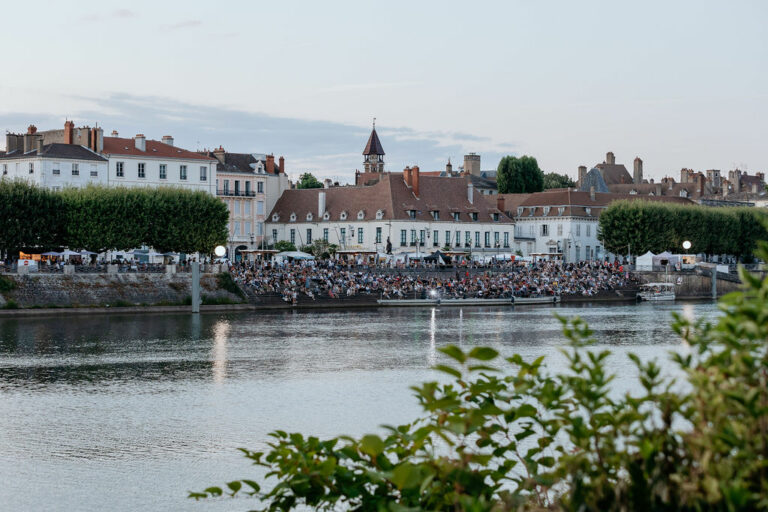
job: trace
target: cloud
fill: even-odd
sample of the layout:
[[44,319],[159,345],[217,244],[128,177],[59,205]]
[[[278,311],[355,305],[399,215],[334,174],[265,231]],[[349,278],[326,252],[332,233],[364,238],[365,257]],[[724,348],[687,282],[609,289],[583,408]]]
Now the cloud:
[[[127,138],[141,132],[155,140],[167,134],[173,135],[178,146],[193,150],[221,146],[233,152],[268,153],[285,156],[288,173],[292,178],[309,171],[322,178],[328,177],[343,183],[353,183],[355,169],[362,169],[362,152],[370,132],[370,126],[275,116],[257,112],[248,112],[210,106],[188,104],[164,97],[115,94],[105,97],[73,97],[81,106],[79,110],[38,115],[27,113],[7,113],[2,116],[8,124],[3,128],[13,131],[25,130],[28,124],[34,124],[41,130],[63,127],[64,116],[69,115],[79,125],[100,125],[107,135],[114,129]],[[463,155],[471,151],[482,153],[483,169],[495,168],[500,157],[514,152],[513,144],[498,144],[491,140],[468,133],[416,130],[409,127],[390,127],[378,125],[377,129],[385,152],[386,170],[399,172],[407,165],[419,165],[425,170],[441,170],[450,156],[456,170],[461,163]]]
[[168,25],[164,27],[170,30],[176,30],[196,27],[202,25],[202,20],[188,20]]
[[81,22],[82,21],[90,22],[101,21],[112,18],[123,19],[134,18],[138,16],[135,12],[128,9],[117,9],[109,13],[94,13],[86,15],[80,18]]

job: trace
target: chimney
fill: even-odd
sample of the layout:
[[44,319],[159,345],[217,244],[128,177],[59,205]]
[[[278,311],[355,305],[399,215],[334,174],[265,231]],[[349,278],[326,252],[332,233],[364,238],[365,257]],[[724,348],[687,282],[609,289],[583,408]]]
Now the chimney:
[[324,214],[326,210],[326,192],[321,190],[318,194],[318,219],[321,219]]
[[275,174],[274,169],[274,155],[270,155],[272,154],[266,156],[266,172],[271,175]]
[[596,187],[592,186],[590,188],[590,200],[594,202],[595,200],[595,188]]
[[606,163],[609,164],[614,165],[615,163],[615,157],[613,153],[614,152],[608,152],[606,155]]
[[135,144],[135,148],[139,150],[140,151],[146,151],[146,139],[144,135],[142,134],[137,134],[134,139]]
[[32,135],[36,133],[37,129],[35,125],[29,125],[28,128],[27,134]]
[[662,183],[656,183],[655,186],[655,195],[657,196],[661,196],[662,194]]
[[113,130],[111,133],[111,136],[114,137],[118,137],[118,135],[119,135],[117,130]]
[[225,153],[226,153],[222,146],[220,144],[219,148],[215,149],[214,148],[213,155],[220,163],[224,164],[225,162]]
[[467,199],[470,204],[473,204],[473,186],[472,182],[468,178],[467,183]]
[[452,165],[450,159],[451,158],[449,158],[445,168],[446,173],[448,176],[452,175]]
[[754,194],[757,194],[758,192],[758,185],[755,183],[752,184],[752,188],[751,192]]
[[73,138],[74,122],[69,120],[65,122],[64,129],[64,144],[73,144]]
[[419,197],[419,166],[414,166],[411,171],[412,175],[411,179],[412,183],[413,192],[416,197]]
[[586,177],[587,171],[587,167],[582,165],[578,167],[578,184],[581,185],[584,181]]
[[634,161],[633,183],[637,184],[641,184],[643,180],[643,164],[642,160],[637,156]]
[[285,160],[283,156],[280,156],[279,159],[279,164],[278,173],[282,173],[285,174]]
[[38,156],[42,155],[44,143],[44,141],[42,137],[41,137],[36,140],[36,144],[37,154]]
[[162,143],[170,146],[174,146],[174,139],[173,137],[169,135],[166,135],[162,137]]
[[497,209],[501,211],[502,213],[506,213],[505,208],[505,200],[503,195],[499,194],[497,196]]
[[406,186],[411,187],[412,185],[411,175],[411,171],[410,167],[406,167],[403,172],[404,180],[406,184]]

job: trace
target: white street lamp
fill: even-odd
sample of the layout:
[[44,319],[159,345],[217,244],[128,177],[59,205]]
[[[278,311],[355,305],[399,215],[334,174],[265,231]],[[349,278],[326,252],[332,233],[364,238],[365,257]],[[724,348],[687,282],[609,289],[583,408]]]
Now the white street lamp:
[[690,241],[686,240],[682,243],[682,247],[687,251],[691,248],[692,245]]
[[223,245],[219,245],[215,247],[214,252],[215,255],[220,258],[224,256],[226,253],[226,249]]

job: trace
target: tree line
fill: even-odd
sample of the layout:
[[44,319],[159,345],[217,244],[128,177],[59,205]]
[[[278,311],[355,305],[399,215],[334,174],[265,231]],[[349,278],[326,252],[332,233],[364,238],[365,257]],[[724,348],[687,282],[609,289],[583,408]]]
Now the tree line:
[[565,174],[559,174],[554,172],[544,173],[539,167],[536,158],[529,156],[518,157],[514,156],[504,156],[497,167],[497,185],[499,193],[532,193],[550,189],[575,187],[577,183]]
[[600,214],[598,237],[607,251],[617,254],[643,254],[648,251],[659,253],[665,251],[676,253],[683,252],[682,245],[686,240],[691,242],[690,254],[733,255],[750,262],[758,241],[768,239],[768,232],[762,223],[767,216],[757,208],[740,207],[715,208],[702,206],[670,204],[646,201],[616,201]]
[[4,181],[0,182],[0,250],[4,256],[13,256],[20,251],[37,253],[66,248],[100,253],[109,250],[130,250],[146,245],[160,252],[210,253],[216,245],[223,244],[227,241],[228,210],[223,202],[202,191],[189,191],[172,188],[112,188],[98,187],[74,188],[55,191],[34,186],[21,181]]

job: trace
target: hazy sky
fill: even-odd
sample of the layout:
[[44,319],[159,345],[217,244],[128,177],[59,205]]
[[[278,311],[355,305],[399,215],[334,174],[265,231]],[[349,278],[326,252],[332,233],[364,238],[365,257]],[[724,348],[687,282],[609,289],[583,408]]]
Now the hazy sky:
[[129,137],[140,132],[154,139],[171,133],[179,145],[191,149],[222,145],[230,151],[284,154],[291,175],[306,170],[348,181],[361,165],[361,155],[374,115],[385,151],[388,171],[418,163],[423,170],[442,168],[449,156],[457,166],[466,151],[481,153],[483,169],[494,168],[503,154],[532,154],[543,169],[574,174],[578,165],[595,165],[611,149],[628,168],[636,155],[644,160],[647,177],[678,176],[681,167],[768,170],[768,1],[551,1],[543,0],[366,2],[362,1],[218,2],[79,1],[71,2],[14,2],[3,5],[0,127],[19,132],[32,122],[42,129],[62,127],[66,115],[80,124],[95,124]]

